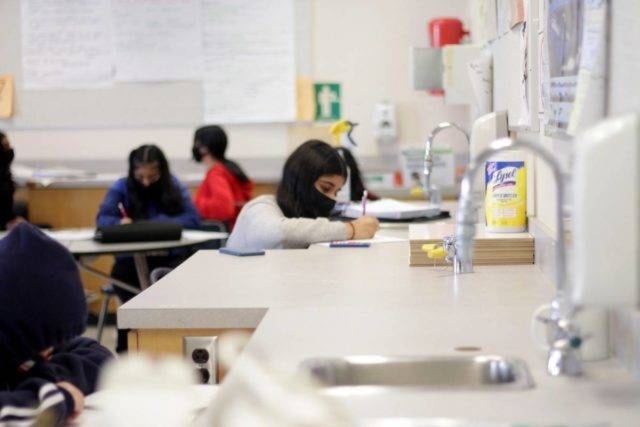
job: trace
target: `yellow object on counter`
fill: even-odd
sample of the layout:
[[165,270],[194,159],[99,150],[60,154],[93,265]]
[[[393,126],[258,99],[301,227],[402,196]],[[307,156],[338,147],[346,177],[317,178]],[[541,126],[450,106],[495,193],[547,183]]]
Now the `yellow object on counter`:
[[434,244],[424,244],[421,249],[426,253],[428,258],[433,259],[443,259],[447,256],[443,246]]
[[410,194],[413,197],[422,197],[424,196],[424,192],[423,188],[417,186],[412,188],[411,187]]

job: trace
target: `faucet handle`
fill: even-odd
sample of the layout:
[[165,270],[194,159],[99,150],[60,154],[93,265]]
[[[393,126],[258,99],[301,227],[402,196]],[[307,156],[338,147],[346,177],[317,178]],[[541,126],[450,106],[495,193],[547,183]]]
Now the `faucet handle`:
[[[572,376],[577,376],[582,373],[582,369],[579,351],[585,339],[591,338],[589,335],[582,336],[578,327],[570,317],[560,315],[556,309],[552,304],[545,304],[537,309],[532,319],[532,332],[534,339],[540,343],[542,347],[548,351],[547,368],[548,373],[553,376],[565,375]],[[542,323],[547,326],[546,341],[544,345],[537,332],[536,324]],[[549,311],[549,315],[541,314],[545,311]]]
[[574,376],[578,376],[582,374],[582,365],[579,350],[584,339],[577,334],[571,335],[557,339],[553,342],[549,350],[547,364],[547,370],[550,375],[555,376],[563,375]]

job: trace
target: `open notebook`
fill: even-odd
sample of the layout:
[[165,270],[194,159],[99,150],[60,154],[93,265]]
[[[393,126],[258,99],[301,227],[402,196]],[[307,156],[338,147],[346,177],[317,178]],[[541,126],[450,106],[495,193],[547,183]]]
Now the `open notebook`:
[[[366,214],[381,219],[391,219],[395,220],[410,219],[427,217],[434,217],[440,215],[440,206],[432,204],[415,204],[399,201],[392,199],[379,199],[381,200],[367,202],[366,209]],[[342,213],[342,216],[350,218],[357,218],[362,216],[362,207],[361,203],[350,203]]]

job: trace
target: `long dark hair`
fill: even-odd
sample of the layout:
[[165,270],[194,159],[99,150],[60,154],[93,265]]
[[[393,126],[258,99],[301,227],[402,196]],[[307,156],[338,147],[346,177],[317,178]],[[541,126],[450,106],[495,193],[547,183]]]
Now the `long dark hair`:
[[[129,199],[129,215],[134,219],[144,219],[148,217],[147,208],[150,203],[155,203],[159,211],[168,215],[176,215],[182,213],[184,209],[180,190],[175,184],[171,175],[168,162],[164,154],[160,148],[152,144],[145,144],[131,151],[128,162],[129,168],[127,184]],[[135,170],[139,165],[157,163],[160,171],[160,179],[147,188],[143,187],[135,178]]]
[[235,162],[226,158],[225,156],[228,140],[226,133],[220,126],[214,125],[209,125],[198,128],[194,134],[193,157],[197,162],[201,162],[202,154],[199,152],[201,147],[205,148],[212,157],[223,164],[239,181],[244,183],[249,181],[248,177],[240,166]]
[[286,161],[283,169],[282,178],[277,190],[277,202],[286,217],[306,217],[315,218],[320,216],[314,202],[315,183],[320,176],[327,175],[339,175],[346,179],[347,175],[346,165],[337,150],[325,142],[318,140],[309,140],[297,148]]
[[[350,171],[350,195],[351,201],[359,201],[362,199],[365,189],[366,189],[363,182],[362,175],[357,162],[351,151],[347,148],[343,147],[339,149],[343,156],[344,160]],[[377,200],[378,197],[369,192],[368,200]]]

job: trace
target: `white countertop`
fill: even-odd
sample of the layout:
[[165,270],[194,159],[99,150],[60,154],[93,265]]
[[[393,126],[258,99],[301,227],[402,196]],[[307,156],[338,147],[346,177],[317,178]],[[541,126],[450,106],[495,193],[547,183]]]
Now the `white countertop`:
[[[241,258],[221,255],[215,251],[200,251],[171,274],[120,308],[118,315],[119,326],[127,328],[210,328],[258,327],[248,346],[294,372],[305,358],[362,354],[405,355],[436,355],[459,354],[453,348],[460,346],[479,346],[482,354],[496,354],[521,358],[528,364],[537,386],[532,390],[492,392],[399,391],[377,395],[352,395],[339,398],[357,415],[363,417],[444,417],[482,421],[557,423],[588,426],[604,421],[616,426],[640,425],[640,381],[632,379],[614,360],[586,363],[586,375],[580,378],[551,378],[545,372],[545,354],[536,347],[529,333],[530,318],[535,308],[551,299],[554,289],[535,265],[477,267],[475,273],[454,277],[451,271],[429,267],[408,267],[409,242],[375,244],[369,248],[337,249],[314,247],[308,250],[267,251],[266,256]],[[406,236],[405,230],[394,228],[383,232]]]

